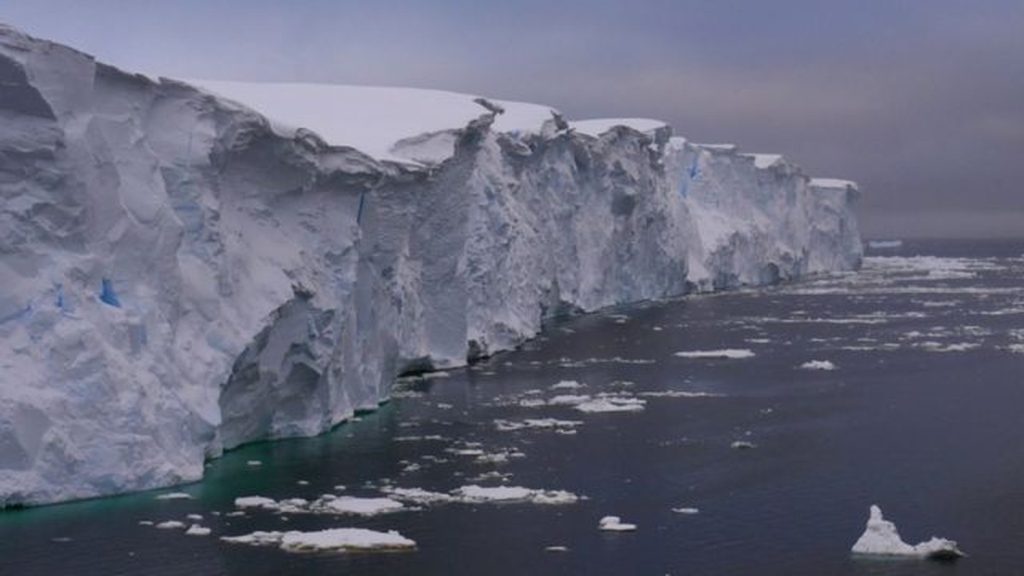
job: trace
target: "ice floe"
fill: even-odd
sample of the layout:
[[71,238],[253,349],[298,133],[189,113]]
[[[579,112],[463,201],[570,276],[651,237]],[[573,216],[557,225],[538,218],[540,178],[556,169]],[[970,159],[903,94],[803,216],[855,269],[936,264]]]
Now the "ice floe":
[[816,370],[829,371],[836,370],[837,366],[833,362],[826,360],[811,360],[800,365],[800,369],[811,370]]
[[549,387],[553,390],[572,390],[582,388],[587,385],[573,380],[563,380]]
[[543,418],[539,419],[526,419],[519,421],[514,421],[499,419],[494,421],[495,427],[500,431],[514,431],[526,429],[536,429],[560,431],[572,430],[577,426],[583,425],[583,421],[565,420],[550,418]]
[[155,497],[158,500],[190,500],[194,498],[191,495],[183,492],[173,492],[159,495]]
[[635,524],[627,523],[623,523],[620,517],[616,516],[606,516],[601,518],[598,525],[599,529],[603,531],[634,531],[638,528]]
[[650,391],[640,392],[636,395],[644,397],[665,398],[700,398],[723,397],[723,394],[704,392],[683,391],[671,390],[665,391]]
[[173,529],[183,529],[187,526],[183,522],[171,520],[165,521],[155,524],[155,527],[159,529],[164,529],[168,530]]
[[271,531],[269,532],[259,531],[240,536],[225,536],[220,538],[225,542],[258,546],[276,546],[291,552],[310,552],[355,550],[359,551],[382,550],[399,550],[415,548],[416,543],[395,531],[382,532],[359,528],[336,528],[307,532],[294,531],[282,532]]
[[694,359],[744,359],[754,357],[755,353],[748,349],[720,349],[718,350],[702,350],[684,351],[676,352],[675,356],[683,358]]
[[210,528],[202,526],[198,524],[192,524],[185,532],[186,535],[195,536],[206,536],[210,535],[212,531]]
[[315,501],[309,505],[309,511],[315,513],[349,514],[363,516],[370,516],[399,511],[405,507],[402,503],[389,498],[366,498],[346,496],[322,498]]
[[586,413],[638,412],[644,410],[646,401],[638,398],[615,396],[602,396],[576,404],[574,408],[578,411]]
[[678,514],[687,515],[694,515],[699,514],[699,509],[694,507],[680,507],[678,508],[672,508],[671,511]]
[[955,541],[934,537],[927,541],[914,545],[906,544],[900,536],[895,525],[891,522],[884,519],[880,508],[876,505],[872,505],[870,509],[870,515],[865,531],[852,548],[852,553],[860,555],[912,557],[948,560],[964,556],[963,552],[959,549]]
[[944,344],[934,341],[925,341],[917,344],[916,346],[930,352],[964,352],[980,348],[981,345],[977,343],[967,342]]
[[644,365],[653,364],[657,361],[650,359],[644,359],[617,357],[601,358],[593,357],[579,360],[575,360],[567,358],[560,358],[556,364],[563,368],[581,368],[591,365],[608,364]]
[[592,399],[592,397],[588,395],[558,395],[549,399],[545,404],[551,406],[575,406]]
[[427,435],[417,436],[411,435],[409,436],[398,436],[391,439],[394,441],[403,442],[426,441],[443,441],[447,439],[440,435]]
[[504,464],[515,458],[525,458],[526,454],[516,449],[507,449],[489,453],[484,453],[480,455],[475,459],[475,463],[480,464]]
[[543,490],[512,486],[484,487],[476,485],[469,485],[456,488],[452,493],[456,498],[463,502],[475,503],[480,502],[529,502],[537,504],[571,504],[578,501],[579,497],[571,492],[559,490]]
[[412,488],[386,487],[381,490],[393,498],[407,502],[430,505],[429,504],[447,503],[456,501],[456,498],[449,494],[429,491],[421,488]]
[[549,505],[571,504],[577,502],[581,497],[571,492],[560,490],[551,490],[533,489],[517,486],[501,486],[485,487],[474,484],[456,488],[447,493],[432,491],[417,487],[409,488],[390,486],[383,487],[381,491],[394,500],[421,505],[430,505],[456,503],[469,504],[492,503],[527,503]]
[[251,508],[276,510],[278,507],[277,502],[273,499],[260,496],[248,496],[244,497],[239,497],[234,500],[234,504],[236,508],[245,509]]

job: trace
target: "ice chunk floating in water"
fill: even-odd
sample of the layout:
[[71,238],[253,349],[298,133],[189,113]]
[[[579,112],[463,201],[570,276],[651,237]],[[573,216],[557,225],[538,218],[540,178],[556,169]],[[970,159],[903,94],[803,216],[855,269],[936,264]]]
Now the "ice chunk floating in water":
[[259,546],[277,546],[286,551],[295,552],[394,550],[415,549],[416,543],[395,531],[382,532],[358,528],[336,528],[309,532],[292,531],[286,532],[264,532],[258,531],[247,535],[221,537],[226,542]]
[[186,535],[195,536],[205,536],[210,535],[212,531],[210,528],[202,526],[198,524],[192,524],[185,532]]
[[698,359],[745,359],[754,357],[755,353],[748,349],[722,349],[720,350],[707,350],[685,351],[676,352],[675,356],[683,358]]
[[634,524],[622,522],[620,517],[616,516],[604,516],[599,522],[598,528],[603,531],[635,531],[638,527]]
[[837,368],[833,362],[826,360],[812,360],[801,364],[800,368],[807,370],[814,370],[831,371]]
[[954,560],[965,555],[958,547],[955,541],[934,537],[927,541],[914,545],[906,544],[899,535],[895,524],[884,519],[880,508],[876,505],[872,505],[870,509],[870,515],[865,531],[852,548],[852,553],[860,555],[926,558],[940,560]]

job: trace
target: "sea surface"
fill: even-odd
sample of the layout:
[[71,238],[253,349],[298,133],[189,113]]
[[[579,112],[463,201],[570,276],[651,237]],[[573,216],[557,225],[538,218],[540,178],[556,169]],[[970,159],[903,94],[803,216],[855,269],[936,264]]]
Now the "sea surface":
[[[176,489],[0,513],[0,575],[155,575],[464,574],[839,575],[1024,574],[1024,242],[986,242],[914,242],[870,252],[861,273],[819,277],[788,285],[639,305],[553,322],[541,338],[470,368],[401,383],[396,399],[320,438],[249,445],[209,464],[205,481]],[[503,485],[570,492],[581,498],[570,504],[453,502],[419,506],[370,517],[253,511],[231,516],[237,496],[314,499],[321,495],[381,496],[392,486],[446,493],[465,485]],[[258,531],[318,530],[337,526],[397,531],[418,543],[413,552],[305,554],[225,542],[219,538]],[[878,504],[911,544],[935,535],[955,539],[970,556],[955,564],[857,558],[849,550],[862,532],[872,504]],[[557,395],[588,396],[635,410],[596,414],[548,402]],[[209,536],[192,536],[139,523],[178,520],[211,528]],[[598,521],[608,514],[638,526],[634,532],[599,532]],[[546,418],[575,422],[554,428],[510,428]],[[702,358],[675,354],[732,349],[734,358]],[[157,500],[169,492],[186,492],[193,499]],[[834,370],[803,368],[810,361],[830,362]],[[697,514],[674,513],[673,508],[697,508]]]

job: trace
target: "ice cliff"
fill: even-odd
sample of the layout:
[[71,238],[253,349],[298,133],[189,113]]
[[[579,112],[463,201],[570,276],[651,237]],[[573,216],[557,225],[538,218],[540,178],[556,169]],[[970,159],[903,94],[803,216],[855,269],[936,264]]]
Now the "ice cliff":
[[201,478],[205,459],[258,439],[315,435],[386,398],[399,373],[453,366],[514,346],[537,334],[550,315],[715,289],[773,282],[821,271],[856,268],[862,254],[852,206],[858,190],[849,182],[812,180],[780,157],[740,154],[734,147],[697,145],[675,136],[663,123],[639,120],[568,122],[546,107],[434,91],[332,86],[190,83],[126,73],[66,47],[33,38],[0,24],[0,505],[36,504],[173,485]]

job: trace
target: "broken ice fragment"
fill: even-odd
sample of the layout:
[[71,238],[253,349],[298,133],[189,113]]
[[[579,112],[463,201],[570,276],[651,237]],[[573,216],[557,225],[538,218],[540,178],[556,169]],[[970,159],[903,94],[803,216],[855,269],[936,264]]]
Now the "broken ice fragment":
[[860,555],[907,557],[924,558],[938,560],[954,560],[965,555],[958,547],[955,541],[934,537],[927,541],[914,545],[906,544],[900,536],[895,525],[891,522],[884,519],[880,508],[876,505],[872,505],[870,509],[870,515],[865,531],[853,546],[852,553]]
[[635,524],[625,523],[621,522],[621,518],[616,516],[604,516],[599,522],[599,529],[603,531],[635,531],[637,527]]

